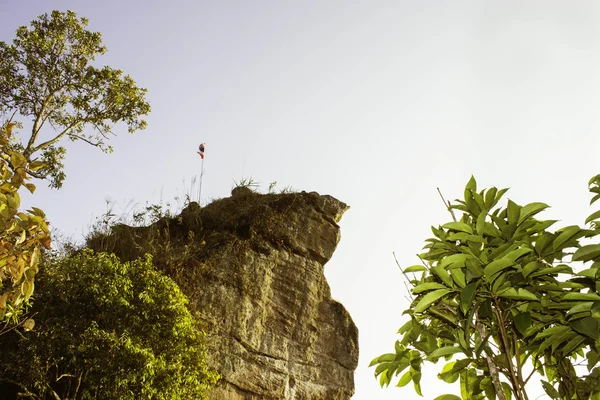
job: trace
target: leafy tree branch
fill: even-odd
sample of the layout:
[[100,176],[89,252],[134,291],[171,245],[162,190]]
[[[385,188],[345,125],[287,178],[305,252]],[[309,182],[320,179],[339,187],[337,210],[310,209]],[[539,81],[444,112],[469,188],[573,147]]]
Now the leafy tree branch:
[[[441,196],[445,206],[451,211],[452,221],[432,229],[434,237],[428,239],[420,258],[425,264],[400,268],[410,284],[413,297],[409,308],[404,312],[411,318],[398,332],[402,338],[396,342],[395,352],[378,356],[371,363],[382,386],[387,386],[401,374],[396,385],[404,386],[411,382],[420,396],[421,365],[425,362],[437,363],[443,357],[447,362],[437,377],[448,383],[460,381],[461,397],[449,394],[439,396],[435,400],[486,399],[507,399],[528,400],[527,384],[534,375],[542,377],[542,386],[552,400],[600,400],[600,313],[600,244],[581,245],[580,240],[597,238],[600,233],[600,211],[593,212],[585,221],[592,229],[585,229],[575,225],[552,231],[548,229],[557,221],[535,219],[548,205],[537,202],[521,206],[510,200],[502,207],[497,205],[508,189],[491,188],[478,192],[475,179],[471,178],[464,191],[464,199],[449,203]],[[600,175],[590,179],[589,190],[594,195],[591,204],[600,199]],[[582,359],[586,361],[588,373],[577,375],[574,366],[582,364]],[[532,370],[525,378],[523,372],[527,364]],[[454,211],[463,212],[459,220]],[[451,361],[453,357],[460,355],[464,358]]]
[[[106,152],[111,151],[105,140],[109,138],[114,125],[123,122],[131,133],[146,127],[146,121],[140,118],[150,112],[150,105],[145,101],[146,89],[137,87],[133,79],[119,70],[106,66],[99,68],[92,65],[96,57],[107,52],[100,33],[87,30],[88,21],[84,18],[78,18],[73,11],[62,12],[54,11],[50,14],[43,14],[33,21],[30,27],[24,26],[18,28],[12,44],[0,43],[0,112],[11,114],[33,121],[31,130],[24,144],[17,147],[29,162],[42,157],[48,166],[34,176],[50,179],[52,187],[60,188],[65,177],[63,170],[64,147],[54,147],[66,137],[71,140],[81,140]],[[45,127],[54,132],[49,139],[39,140]]]

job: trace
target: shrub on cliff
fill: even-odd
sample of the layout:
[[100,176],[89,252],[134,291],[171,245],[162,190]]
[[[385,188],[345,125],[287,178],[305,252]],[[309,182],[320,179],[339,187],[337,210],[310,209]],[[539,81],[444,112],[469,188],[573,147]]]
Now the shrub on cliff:
[[0,381],[13,383],[31,398],[67,398],[90,399],[94,398],[131,399],[205,399],[207,392],[218,376],[207,368],[202,331],[186,307],[187,299],[172,280],[155,270],[150,257],[124,264],[113,255],[85,250],[81,254],[48,261],[39,277],[34,308],[37,325],[36,329],[24,336],[15,331],[0,337]]

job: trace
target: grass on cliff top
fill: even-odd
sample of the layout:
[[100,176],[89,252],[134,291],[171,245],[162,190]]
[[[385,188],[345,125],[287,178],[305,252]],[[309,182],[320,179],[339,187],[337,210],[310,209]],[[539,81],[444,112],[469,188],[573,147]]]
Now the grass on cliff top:
[[175,280],[188,296],[193,297],[201,284],[201,276],[214,258],[218,257],[221,264],[224,257],[230,257],[229,262],[240,262],[239,257],[243,249],[251,250],[261,253],[269,252],[269,246],[265,246],[265,241],[276,247],[285,247],[290,235],[286,212],[298,199],[299,194],[290,192],[259,194],[252,185],[238,185],[233,189],[231,197],[215,200],[203,207],[187,198],[180,212],[171,212],[168,206],[158,205],[148,205],[142,209],[133,212],[130,218],[121,216],[118,220],[110,211],[105,214],[87,236],[85,246],[99,252],[115,253],[122,261],[132,261],[148,254],[152,255],[155,266]]

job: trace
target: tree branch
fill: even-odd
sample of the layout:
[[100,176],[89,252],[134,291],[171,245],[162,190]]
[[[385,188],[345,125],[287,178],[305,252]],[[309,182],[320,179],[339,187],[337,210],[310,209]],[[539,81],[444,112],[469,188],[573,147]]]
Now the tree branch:
[[[506,398],[503,391],[501,382],[499,377],[499,373],[496,365],[489,355],[486,353],[485,357],[488,368],[490,375],[498,400],[506,400]],[[483,324],[478,321],[477,324],[477,329],[481,340],[484,340],[486,336],[485,328]]]
[[44,142],[30,150],[28,153],[27,149],[24,153],[28,159],[33,153],[34,153],[44,148],[52,145],[57,142],[63,137],[69,133],[75,127],[83,121],[78,121],[74,123],[73,123],[66,128],[58,135],[52,139],[48,140],[49,141]]
[[509,377],[513,387],[513,391],[517,399],[520,400],[522,399],[522,390],[519,381],[515,372],[515,368],[512,362],[512,355],[510,349],[510,345],[508,341],[508,336],[505,327],[504,319],[501,312],[498,302],[495,302],[497,307],[493,310],[496,316],[500,330],[501,347],[502,347],[506,356],[507,363],[509,372]]
[[[25,149],[25,152],[27,152],[31,149],[35,142],[43,124],[43,122],[40,124],[49,101],[49,100],[54,93],[49,93],[44,100],[39,111],[36,116],[32,129],[31,136]],[[31,154],[35,152],[35,150],[31,152]]]
[[84,141],[85,142],[91,145],[96,147],[100,147],[102,144],[102,142],[94,142],[90,141],[90,140],[78,135],[69,135],[71,134],[67,135],[71,138]]
[[17,112],[17,110],[15,110],[12,114],[10,118],[8,119],[7,124],[10,124],[12,121]]
[[55,400],[62,400],[58,394],[49,386],[51,385],[47,385],[47,388],[54,399]]
[[524,400],[528,400],[528,396],[525,390],[522,373],[521,354],[517,336],[515,331],[512,328],[513,343],[514,341],[516,359],[517,365],[517,376],[520,383],[520,389]]
[[454,222],[458,221],[457,220],[455,215],[452,209],[451,208],[451,204],[448,200],[448,203],[444,198],[439,188],[440,187],[436,188],[443,202],[447,209],[450,213],[452,217]]
[[83,374],[83,371],[81,371],[78,378],[77,385],[74,392],[73,397],[75,399],[77,398],[81,383]]

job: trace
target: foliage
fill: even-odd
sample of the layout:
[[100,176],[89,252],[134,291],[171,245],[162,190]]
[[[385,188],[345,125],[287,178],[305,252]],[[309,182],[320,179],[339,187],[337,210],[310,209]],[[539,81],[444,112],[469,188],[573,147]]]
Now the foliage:
[[[432,230],[434,237],[429,239],[420,257],[423,263],[402,269],[411,284],[413,298],[410,307],[404,313],[411,318],[397,331],[402,337],[395,345],[395,352],[376,357],[371,363],[382,386],[388,386],[399,374],[398,386],[404,386],[412,381],[416,392],[421,395],[421,367],[424,361],[436,363],[442,358],[448,361],[437,376],[448,384],[459,380],[462,399],[527,399],[526,386],[533,374],[542,377],[543,388],[551,399],[600,399],[600,367],[596,366],[600,357],[600,244],[581,244],[580,239],[597,237],[600,232],[600,212],[593,213],[585,222],[591,222],[592,229],[584,229],[576,225],[564,227],[553,232],[549,228],[557,221],[536,219],[537,215],[549,206],[538,202],[520,206],[509,199],[505,208],[497,206],[507,189],[490,189],[477,192],[475,179],[471,178],[464,191],[464,199],[447,204],[454,220]],[[594,195],[592,203],[600,198],[600,175],[590,180],[590,190]],[[587,374],[576,374],[575,366],[586,364]],[[453,395],[442,395],[439,400],[461,399]],[[463,212],[459,221],[454,218],[454,211]],[[461,359],[449,360],[460,355]]]
[[[248,178],[241,178],[239,182],[234,180],[234,188],[247,188],[251,190],[256,192],[260,186],[260,183],[255,181],[252,177]],[[271,193],[273,188],[276,184],[276,181],[274,186],[273,183],[269,185],[269,193]]]
[[5,323],[0,329],[0,334],[14,327],[18,322],[19,316],[33,291],[35,277],[38,271],[38,263],[40,256],[40,245],[50,248],[50,238],[47,224],[43,211],[34,207],[26,212],[19,212],[20,202],[19,189],[24,186],[33,193],[35,186],[26,182],[29,178],[29,174],[41,166],[39,162],[28,163],[24,156],[18,152],[11,150],[10,142],[12,137],[13,125],[7,124],[0,129],[0,322]]
[[54,398],[157,399],[205,399],[208,389],[215,383],[217,375],[207,368],[202,332],[186,307],[187,300],[173,281],[153,268],[150,256],[130,263],[121,263],[116,256],[84,250],[77,255],[50,261],[41,274],[34,308],[38,313],[38,328],[24,338],[14,333],[3,337],[0,346],[3,356],[0,369],[0,380],[15,383],[32,398],[42,399],[49,394]]
[[[44,13],[31,23],[31,28],[24,26],[18,28],[12,46],[0,41],[0,112],[32,119],[31,132],[26,143],[14,145],[16,149],[22,153],[27,161],[39,159],[45,164],[32,175],[39,178],[50,178],[52,187],[60,188],[64,180],[63,163],[65,148],[57,145],[62,139],[81,140],[108,152],[113,149],[104,142],[112,132],[112,126],[119,122],[126,122],[129,132],[146,128],[146,122],[138,118],[150,112],[150,106],[145,100],[146,89],[138,88],[132,78],[121,71],[107,66],[98,69],[93,64],[97,56],[107,52],[100,33],[87,30],[88,19],[77,17],[76,13],[54,11],[49,15]],[[50,125],[54,131],[43,141],[42,127]]]

